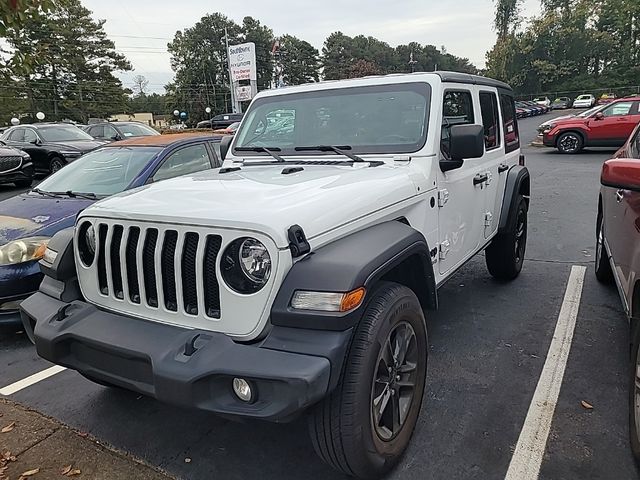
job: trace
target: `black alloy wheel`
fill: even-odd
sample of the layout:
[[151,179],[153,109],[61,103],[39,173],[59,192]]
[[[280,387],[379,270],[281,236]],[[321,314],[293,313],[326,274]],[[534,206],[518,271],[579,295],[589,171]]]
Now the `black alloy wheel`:
[[50,169],[51,173],[54,173],[58,171],[66,165],[66,162],[62,159],[58,157],[53,157],[50,163]]
[[580,134],[573,132],[568,132],[560,135],[557,142],[557,147],[560,152],[564,154],[573,154],[577,153],[581,151],[583,146],[583,140]]
[[390,441],[396,437],[406,422],[407,416],[414,397],[417,379],[417,371],[418,359],[416,335],[412,326],[408,323],[403,321],[395,326],[388,336],[378,356],[377,367],[374,377],[371,399],[371,408],[373,427],[380,439],[384,441]]

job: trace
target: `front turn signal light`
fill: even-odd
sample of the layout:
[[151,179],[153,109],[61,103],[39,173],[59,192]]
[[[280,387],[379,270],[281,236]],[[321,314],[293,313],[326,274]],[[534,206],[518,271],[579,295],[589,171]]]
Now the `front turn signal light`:
[[362,287],[348,292],[325,292],[305,291],[299,290],[295,292],[291,301],[291,307],[295,309],[334,312],[347,312],[358,308],[361,304],[364,298],[366,290]]

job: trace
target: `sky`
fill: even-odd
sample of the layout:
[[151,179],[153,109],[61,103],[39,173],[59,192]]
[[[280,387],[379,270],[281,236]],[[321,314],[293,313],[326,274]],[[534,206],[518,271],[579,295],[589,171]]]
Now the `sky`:
[[[149,91],[163,93],[163,88],[173,77],[166,45],[177,31],[193,26],[204,15],[218,11],[240,24],[244,16],[252,16],[271,28],[275,35],[291,34],[307,41],[320,50],[326,37],[332,32],[340,31],[349,36],[361,34],[375,37],[393,46],[414,41],[439,47],[444,45],[449,53],[468,58],[478,67],[484,66],[486,52],[493,46],[496,36],[492,26],[494,7],[493,0],[397,0],[393,1],[369,0],[323,0],[319,1],[283,0],[279,2],[259,0],[225,1],[210,2],[201,0],[82,0],[83,5],[92,11],[94,18],[106,20],[105,30],[116,46],[132,63],[135,71],[119,74],[124,85],[131,88],[134,75],[144,75],[149,82]],[[526,17],[539,13],[539,0],[524,0],[522,13]]]

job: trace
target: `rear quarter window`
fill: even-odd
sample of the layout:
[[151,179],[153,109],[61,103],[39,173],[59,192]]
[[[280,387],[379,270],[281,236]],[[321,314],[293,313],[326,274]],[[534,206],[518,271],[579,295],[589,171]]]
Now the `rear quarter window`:
[[500,101],[502,113],[503,127],[505,142],[505,151],[508,153],[518,149],[520,145],[518,126],[516,117],[514,100],[512,96],[502,93],[500,96]]

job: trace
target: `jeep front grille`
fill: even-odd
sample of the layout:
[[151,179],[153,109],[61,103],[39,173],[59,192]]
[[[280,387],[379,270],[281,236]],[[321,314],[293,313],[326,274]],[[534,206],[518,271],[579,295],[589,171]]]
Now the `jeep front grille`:
[[0,173],[6,173],[13,170],[18,169],[21,165],[22,161],[22,157],[18,156],[8,156],[4,157],[0,157]]
[[153,309],[162,307],[165,311],[195,316],[201,315],[216,319],[220,319],[220,293],[216,270],[216,263],[221,245],[221,236],[188,231],[124,225],[112,223],[99,223],[97,227],[98,239],[96,264],[98,288],[102,296]]

